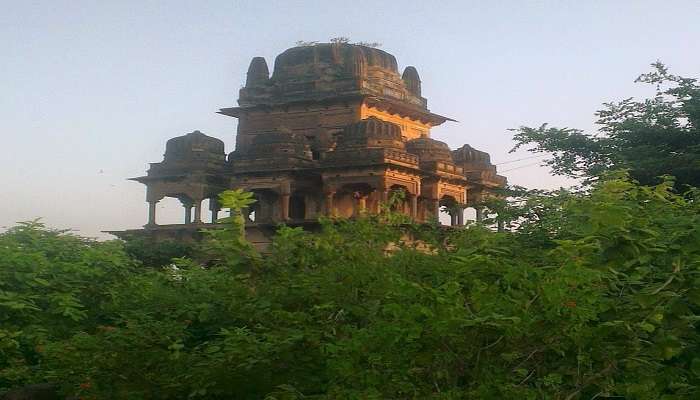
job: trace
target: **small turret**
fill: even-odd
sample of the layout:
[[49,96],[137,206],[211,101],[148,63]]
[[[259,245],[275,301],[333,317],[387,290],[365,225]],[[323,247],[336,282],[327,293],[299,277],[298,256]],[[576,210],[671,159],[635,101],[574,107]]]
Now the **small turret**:
[[248,69],[246,83],[246,87],[250,87],[257,86],[267,83],[269,79],[269,70],[266,62],[263,57],[254,57],[251,61]]
[[421,95],[421,81],[416,68],[412,66],[407,66],[402,74],[402,78],[409,92],[418,97],[422,96]]
[[210,161],[217,162],[221,162],[225,161],[224,145],[223,141],[213,137],[208,136],[197,130],[189,133],[183,136],[173,138],[167,141],[163,164],[187,162],[187,163],[206,162]]

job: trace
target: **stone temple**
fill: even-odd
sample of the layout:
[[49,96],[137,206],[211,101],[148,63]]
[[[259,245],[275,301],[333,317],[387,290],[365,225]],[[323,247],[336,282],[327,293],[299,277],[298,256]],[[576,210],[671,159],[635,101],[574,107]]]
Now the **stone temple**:
[[[253,57],[248,69],[245,87],[240,89],[238,106],[220,109],[220,114],[238,119],[235,151],[226,154],[223,141],[196,131],[167,141],[163,162],[152,163],[146,175],[132,179],[145,185],[149,207],[148,222],[143,229],[114,233],[122,237],[136,233],[158,238],[192,239],[197,237],[197,231],[215,222],[221,210],[216,200],[219,193],[227,189],[240,188],[253,192],[257,201],[248,212],[247,233],[262,240],[279,223],[312,227],[320,215],[349,218],[364,213],[375,213],[394,191],[402,191],[404,200],[397,209],[419,223],[438,219],[441,210],[449,212],[451,225],[463,225],[464,208],[473,206],[495,189],[505,185],[507,179],[497,174],[488,154],[466,144],[455,150],[431,136],[431,129],[451,119],[431,112],[421,94],[421,80],[415,67],[407,66],[400,75],[395,57],[377,48],[345,43],[332,43],[290,48],[276,57],[271,76],[265,58]],[[184,208],[184,223],[175,225],[159,225],[156,213],[158,201],[166,197],[178,198]],[[210,222],[203,222],[201,204],[209,198]]]

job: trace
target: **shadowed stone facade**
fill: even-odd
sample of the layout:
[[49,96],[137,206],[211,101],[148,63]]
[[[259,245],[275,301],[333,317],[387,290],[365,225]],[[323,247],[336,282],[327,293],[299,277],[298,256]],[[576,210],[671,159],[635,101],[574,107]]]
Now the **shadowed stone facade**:
[[[209,198],[211,216],[207,221],[216,222],[220,209],[215,197],[225,189],[240,188],[254,192],[257,202],[249,209],[248,236],[264,238],[276,223],[311,225],[321,215],[350,218],[364,212],[378,212],[381,203],[387,201],[392,191],[404,191],[404,203],[397,208],[419,223],[437,219],[442,206],[451,214],[451,225],[463,225],[464,210],[507,182],[497,174],[488,154],[465,145],[453,151],[443,142],[431,138],[431,129],[451,119],[431,112],[421,94],[421,82],[417,69],[409,65],[400,75],[395,57],[377,48],[341,43],[292,47],[276,57],[272,76],[264,58],[256,57],[250,62],[245,87],[240,89],[238,107],[222,108],[218,113],[239,119],[235,150],[227,155],[222,141],[197,131],[168,140],[163,162],[151,164],[146,176],[133,179],[146,185],[149,208],[148,222],[140,232],[154,236],[192,238],[197,230],[209,224],[202,221],[201,202]],[[157,225],[157,202],[165,197],[178,198],[185,210],[184,225]],[[131,231],[113,233],[123,236]]]

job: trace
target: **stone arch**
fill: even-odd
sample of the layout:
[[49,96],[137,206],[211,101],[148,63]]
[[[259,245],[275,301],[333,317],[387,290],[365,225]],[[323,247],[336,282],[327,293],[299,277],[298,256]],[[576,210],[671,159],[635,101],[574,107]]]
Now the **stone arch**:
[[336,210],[337,216],[346,218],[357,217],[362,213],[368,211],[367,204],[368,198],[376,189],[368,183],[361,182],[359,183],[351,183],[340,186],[335,195],[334,203],[334,207]]
[[448,195],[444,195],[440,198],[439,203],[440,210],[439,217],[440,223],[443,225],[455,226],[458,225],[458,218],[457,213],[462,210],[459,206],[458,201],[452,196]]
[[244,212],[246,217],[249,222],[260,223],[271,223],[279,219],[280,214],[279,209],[280,196],[277,192],[271,189],[261,188],[255,188],[253,189],[249,189],[253,194],[253,196],[256,201]]
[[302,220],[306,219],[306,197],[305,193],[296,191],[290,196],[289,205],[289,218],[292,220]]
[[156,224],[161,225],[167,225],[182,224],[184,223],[183,216],[183,205],[177,197],[173,196],[165,196],[157,202],[156,207]]
[[395,201],[391,206],[392,211],[399,212],[407,215],[411,215],[410,196],[412,196],[408,187],[404,185],[394,184],[389,187],[389,199],[394,199]]

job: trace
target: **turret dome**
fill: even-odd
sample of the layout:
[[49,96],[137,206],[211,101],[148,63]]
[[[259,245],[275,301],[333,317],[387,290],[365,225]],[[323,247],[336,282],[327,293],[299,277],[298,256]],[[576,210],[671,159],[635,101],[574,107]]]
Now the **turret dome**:
[[183,136],[173,138],[167,141],[164,157],[164,162],[180,162],[203,161],[224,161],[225,157],[224,146],[224,142],[214,137],[208,136],[197,130],[189,133]]
[[448,145],[446,143],[427,137],[422,137],[407,141],[406,146],[407,152],[411,153],[418,156],[421,163],[426,162],[442,161],[445,162],[452,162],[451,152]]
[[393,123],[382,120],[376,117],[371,117],[352,124],[345,128],[336,146],[336,150],[344,150],[354,148],[391,148],[403,150],[405,146],[402,139],[401,130],[399,126]]

